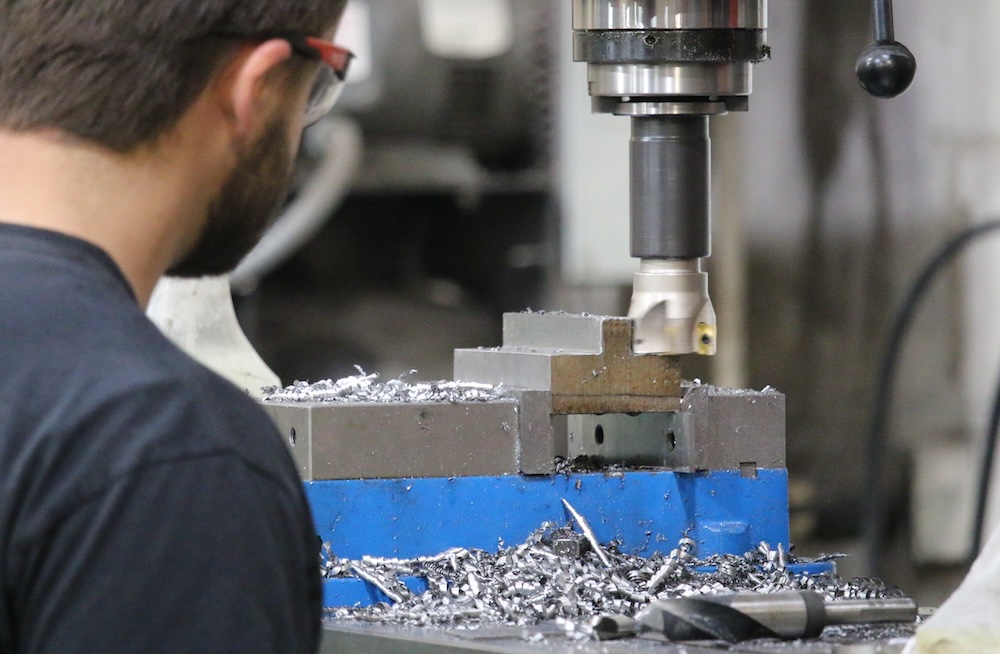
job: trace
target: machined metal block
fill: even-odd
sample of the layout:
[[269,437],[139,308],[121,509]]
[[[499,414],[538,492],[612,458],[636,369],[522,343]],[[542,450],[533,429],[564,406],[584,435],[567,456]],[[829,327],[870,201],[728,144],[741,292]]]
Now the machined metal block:
[[680,412],[670,413],[583,415],[568,416],[567,433],[569,459],[585,457],[598,464],[664,468],[684,472],[715,470],[738,470],[749,476],[757,475],[757,469],[779,469],[785,467],[785,396],[773,390],[756,391],[722,389],[710,386],[694,386],[687,389]]
[[367,404],[282,404],[265,402],[264,406],[287,439],[304,480],[370,479],[515,475],[519,473],[519,418],[517,400],[512,399],[475,403]]
[[504,346],[497,349],[468,349],[455,351],[455,378],[462,381],[499,385],[509,388],[551,392],[551,413],[555,415],[657,412],[677,411],[680,407],[680,364],[676,357],[657,355],[636,355],[632,350],[634,322],[628,318],[600,316],[538,313],[504,315]]
[[698,470],[740,469],[746,474],[752,474],[756,468],[779,469],[786,466],[785,395],[771,388],[759,391],[721,388],[704,385],[689,388],[682,402],[682,413],[692,416],[692,435],[689,439],[691,451],[690,469]]
[[513,390],[510,395],[518,401],[519,407],[518,438],[519,467],[521,474],[532,475],[543,475],[555,473],[557,459],[568,458],[566,428],[566,416],[551,416],[551,394],[545,391]]

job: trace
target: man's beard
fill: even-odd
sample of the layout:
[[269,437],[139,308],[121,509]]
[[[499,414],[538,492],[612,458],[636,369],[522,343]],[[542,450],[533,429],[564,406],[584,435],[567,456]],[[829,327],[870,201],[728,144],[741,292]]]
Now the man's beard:
[[259,241],[284,202],[292,172],[292,157],[288,141],[286,121],[276,120],[266,130],[259,139],[242,153],[234,169],[209,208],[205,225],[196,244],[184,257],[166,272],[170,276],[190,278],[221,275],[232,271]]

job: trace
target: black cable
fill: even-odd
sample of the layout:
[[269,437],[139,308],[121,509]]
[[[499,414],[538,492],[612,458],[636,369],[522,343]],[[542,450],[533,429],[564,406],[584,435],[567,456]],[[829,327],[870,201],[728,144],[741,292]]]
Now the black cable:
[[976,500],[976,509],[973,529],[972,550],[970,554],[970,563],[975,560],[984,543],[986,517],[993,470],[998,441],[998,431],[1000,431],[1000,373],[998,373],[998,379],[988,428],[978,484]]
[[[885,500],[881,491],[881,482],[885,449],[885,429],[892,401],[894,376],[903,343],[922,299],[940,271],[977,239],[1000,229],[1000,220],[994,220],[971,227],[952,238],[925,266],[909,291],[904,302],[896,316],[881,365],[875,391],[875,402],[867,443],[867,457],[868,465],[865,486],[869,502],[864,521],[864,536],[870,573],[876,577],[879,572],[879,554],[882,550],[886,518]],[[980,482],[989,485],[988,475]]]

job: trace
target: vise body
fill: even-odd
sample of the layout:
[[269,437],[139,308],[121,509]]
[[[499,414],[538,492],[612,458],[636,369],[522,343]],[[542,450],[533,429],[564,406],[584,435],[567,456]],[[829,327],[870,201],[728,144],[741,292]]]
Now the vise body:
[[[470,401],[460,393],[449,400],[422,401],[409,396],[399,402],[291,401],[277,394],[264,404],[286,438],[304,479],[320,535],[340,557],[384,556],[409,557],[434,555],[451,547],[492,549],[500,542],[520,542],[544,522],[567,523],[564,498],[589,517],[601,542],[617,541],[623,550],[647,556],[676,542],[686,534],[698,542],[698,554],[744,553],[762,541],[788,544],[787,473],[785,469],[784,396],[774,390],[738,391],[682,383],[677,357],[633,353],[633,321],[625,318],[554,313],[505,314],[503,347],[487,349],[463,349],[455,352],[455,380],[491,388],[490,393]],[[327,605],[340,605],[357,599],[328,592]]]

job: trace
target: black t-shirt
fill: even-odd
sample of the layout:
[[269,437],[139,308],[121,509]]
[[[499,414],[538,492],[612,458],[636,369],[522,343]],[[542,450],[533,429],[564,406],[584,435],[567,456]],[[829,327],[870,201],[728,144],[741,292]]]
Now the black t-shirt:
[[145,317],[120,271],[103,251],[83,241],[46,231],[0,224],[0,654],[54,652],[314,652],[318,645],[321,605],[317,539],[304,493],[291,457],[266,415],[247,395],[180,352]]

